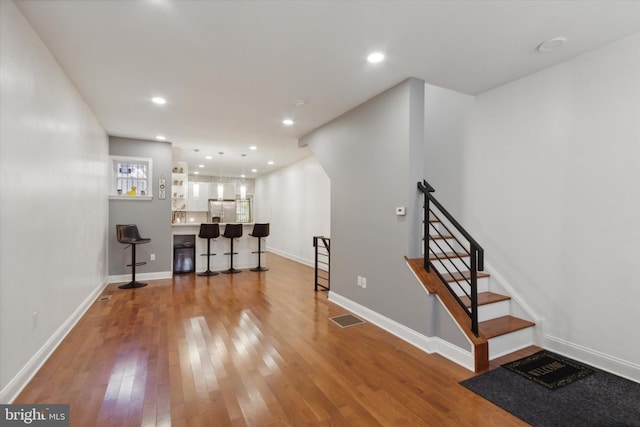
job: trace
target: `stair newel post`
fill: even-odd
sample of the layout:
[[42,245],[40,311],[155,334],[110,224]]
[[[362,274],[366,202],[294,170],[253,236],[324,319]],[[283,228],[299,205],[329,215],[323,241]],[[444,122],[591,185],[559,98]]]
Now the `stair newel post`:
[[430,238],[429,229],[430,220],[429,215],[430,210],[429,207],[429,199],[427,194],[424,194],[424,240],[423,238],[424,246],[423,250],[424,252],[424,267],[427,272],[431,271],[430,270],[429,255],[429,243]]
[[314,280],[315,290],[317,293],[318,289],[318,237],[314,235],[313,239],[313,243],[315,255],[314,264]]
[[477,285],[478,267],[477,263],[478,255],[478,251],[474,244],[470,244],[470,263],[471,285],[471,312],[472,332],[477,336],[479,335],[478,324],[478,289]]

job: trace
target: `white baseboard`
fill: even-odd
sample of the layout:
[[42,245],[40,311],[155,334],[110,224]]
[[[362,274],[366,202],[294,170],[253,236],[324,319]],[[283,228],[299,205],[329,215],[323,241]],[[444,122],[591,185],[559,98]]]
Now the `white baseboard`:
[[0,392],[0,403],[12,403],[22,390],[29,382],[51,355],[86,312],[108,284],[104,283],[97,286],[85,299],[78,307],[51,336],[45,343],[22,368],[8,383]]
[[266,252],[270,252],[300,263],[311,267],[314,267],[314,260],[311,260],[299,257],[296,255],[271,247],[267,247]]
[[640,383],[640,365],[635,364],[601,352],[581,346],[553,336],[545,335],[543,348],[576,360],[635,382]]
[[462,349],[438,337],[429,337],[422,334],[374,311],[350,300],[338,294],[333,291],[329,291],[328,299],[332,302],[350,311],[371,323],[381,328],[412,345],[430,354],[436,353],[471,371],[474,371],[474,357],[472,352]]
[[[172,278],[173,274],[171,271],[166,271],[162,272],[142,273],[136,273],[136,280],[155,280]],[[108,276],[108,283],[111,284],[111,283],[130,282],[131,280],[131,274],[117,275],[112,275]]]

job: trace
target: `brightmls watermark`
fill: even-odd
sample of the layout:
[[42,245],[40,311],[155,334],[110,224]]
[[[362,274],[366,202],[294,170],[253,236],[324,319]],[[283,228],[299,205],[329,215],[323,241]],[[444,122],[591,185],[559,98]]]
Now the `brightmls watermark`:
[[0,407],[0,426],[29,426],[52,427],[69,427],[69,404],[46,404],[40,405],[2,404]]

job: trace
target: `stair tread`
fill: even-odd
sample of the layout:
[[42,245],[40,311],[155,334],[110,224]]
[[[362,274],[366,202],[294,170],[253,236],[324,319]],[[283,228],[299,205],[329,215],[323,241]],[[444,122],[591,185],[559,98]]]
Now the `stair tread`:
[[[450,283],[451,282],[463,281],[463,280],[472,278],[471,277],[471,275],[470,271],[466,271],[462,272],[462,274],[458,272],[454,272],[453,274],[446,273],[442,275],[445,280],[446,281]],[[477,275],[478,278],[482,278],[489,277],[489,273],[478,272]]]
[[[486,305],[498,302],[510,300],[511,298],[508,296],[500,294],[489,292],[478,292],[478,306]],[[470,298],[465,296],[461,296],[460,298],[463,303],[468,309],[471,305],[471,301]]]
[[430,260],[442,260],[458,258],[462,258],[469,257],[468,253],[462,252],[453,252],[449,252],[439,253],[430,255]]
[[522,319],[508,315],[485,321],[479,323],[479,329],[480,335],[487,339],[489,339],[503,335],[512,332],[530,327],[535,326],[535,323]]

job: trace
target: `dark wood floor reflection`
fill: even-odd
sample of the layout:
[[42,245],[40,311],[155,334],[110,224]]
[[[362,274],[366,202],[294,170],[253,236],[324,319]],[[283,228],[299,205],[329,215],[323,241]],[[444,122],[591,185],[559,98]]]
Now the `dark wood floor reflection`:
[[370,324],[341,329],[327,318],[347,311],[327,301],[327,294],[313,292],[313,269],[272,254],[268,254],[269,271],[260,273],[245,271],[239,274],[200,277],[190,273],[167,280],[149,281],[149,287],[123,291],[114,284],[107,287],[102,295],[111,295],[110,301],[96,301],[14,403],[70,403],[72,426],[395,426],[521,426],[526,424],[459,385],[460,381],[474,374],[437,355],[428,355]]

